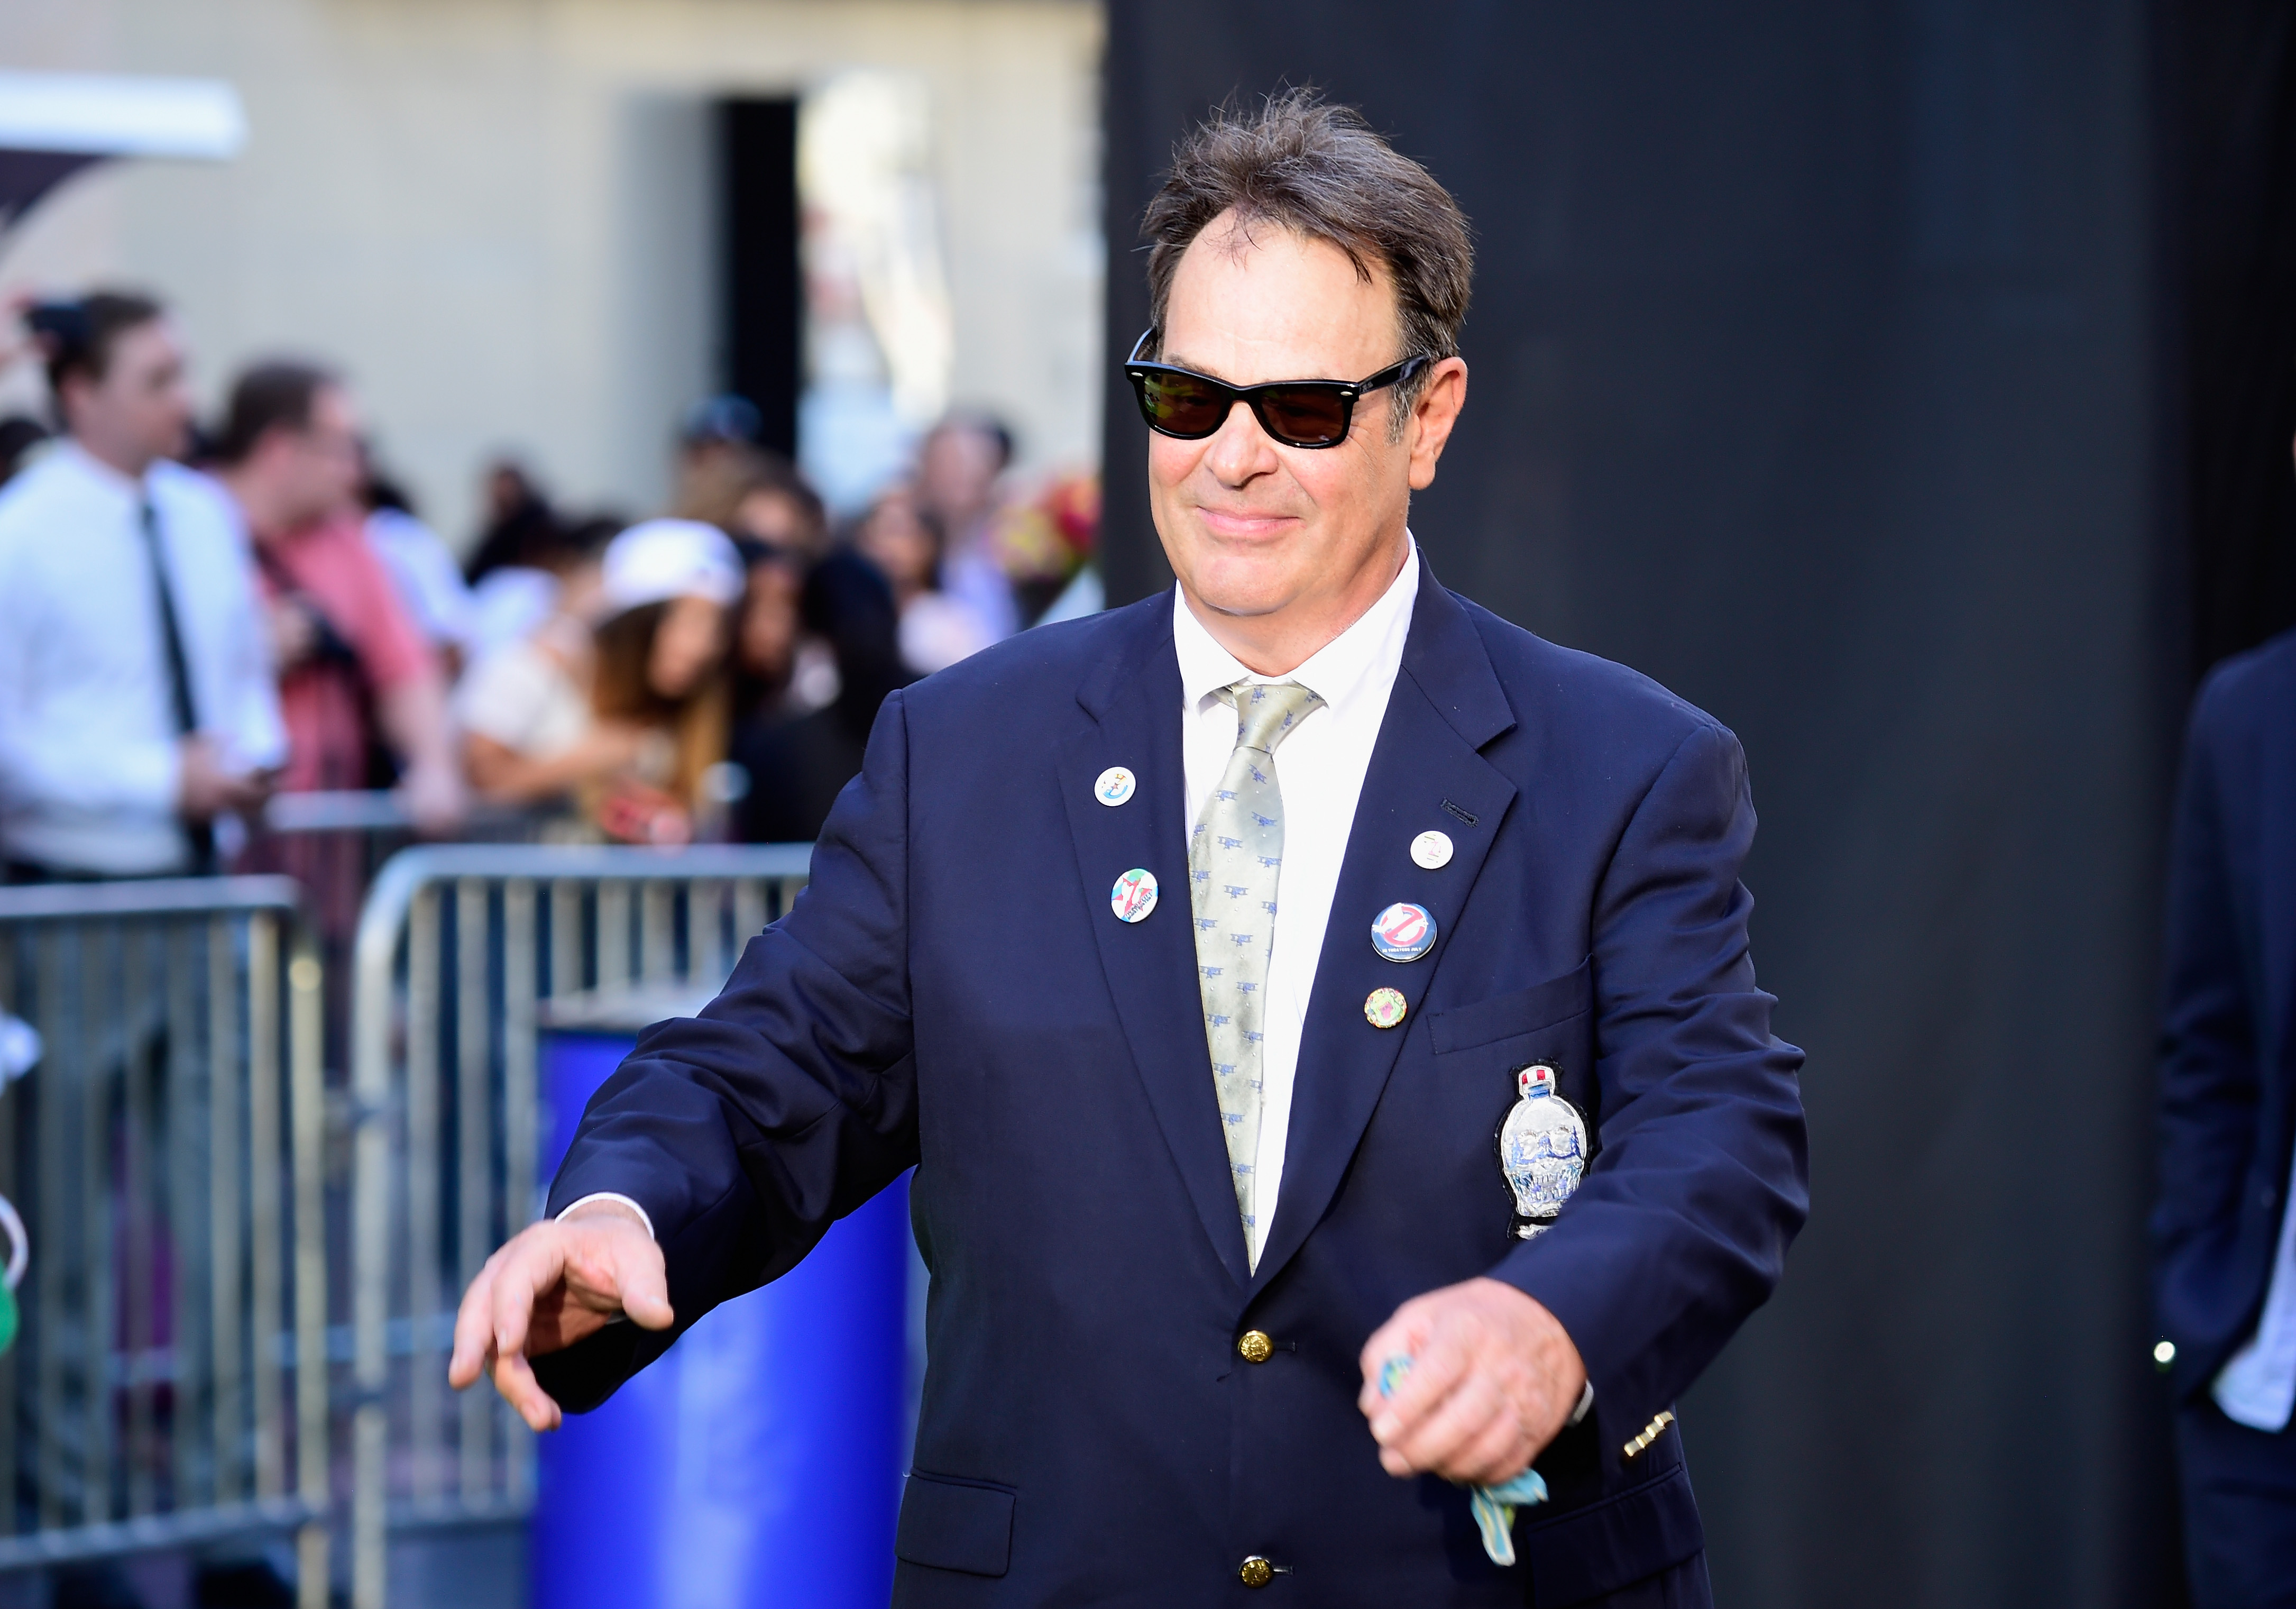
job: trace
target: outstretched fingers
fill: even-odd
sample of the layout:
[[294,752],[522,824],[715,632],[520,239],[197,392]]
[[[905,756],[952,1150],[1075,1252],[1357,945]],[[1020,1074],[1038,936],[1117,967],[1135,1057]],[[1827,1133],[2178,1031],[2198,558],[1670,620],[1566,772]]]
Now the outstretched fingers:
[[491,1351],[493,1277],[504,1253],[498,1250],[486,1263],[465,1293],[456,1314],[448,1372],[449,1384],[457,1391],[473,1385],[484,1372]]
[[499,1355],[493,1363],[493,1378],[496,1390],[534,1432],[542,1433],[558,1428],[563,1418],[559,1406],[540,1386],[524,1353]]
[[562,1234],[554,1226],[542,1227],[553,1232],[522,1234],[496,1255],[501,1259],[493,1284],[490,1343],[499,1358],[524,1353],[537,1301],[557,1288],[568,1274]]
[[489,1343],[493,1358],[492,1374],[496,1389],[530,1426],[538,1431],[554,1427],[561,1416],[557,1406],[538,1385],[525,1356],[536,1301],[559,1288],[567,1273],[563,1232],[554,1224],[521,1235],[498,1253],[492,1280]]
[[674,1321],[662,1253],[637,1218],[615,1210],[533,1225],[496,1252],[472,1284],[457,1313],[448,1380],[459,1391],[488,1374],[501,1394],[537,1432],[554,1428],[562,1421],[561,1408],[540,1386],[528,1360],[530,1351],[547,1352],[575,1344],[624,1314],[644,1329],[666,1330]]

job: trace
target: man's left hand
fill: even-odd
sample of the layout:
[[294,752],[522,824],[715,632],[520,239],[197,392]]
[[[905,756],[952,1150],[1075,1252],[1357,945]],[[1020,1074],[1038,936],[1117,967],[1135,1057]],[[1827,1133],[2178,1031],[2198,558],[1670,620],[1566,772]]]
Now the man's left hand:
[[[1365,1383],[1358,1399],[1388,1473],[1401,1478],[1429,1472],[1461,1484],[1498,1484],[1521,1474],[1563,1426],[1583,1394],[1587,1377],[1578,1350],[1558,1320],[1538,1301],[1502,1281],[1480,1277],[1407,1301],[1366,1342],[1360,1358]],[[1414,1364],[1386,1398],[1378,1391],[1382,1366],[1396,1357],[1409,1357]]]

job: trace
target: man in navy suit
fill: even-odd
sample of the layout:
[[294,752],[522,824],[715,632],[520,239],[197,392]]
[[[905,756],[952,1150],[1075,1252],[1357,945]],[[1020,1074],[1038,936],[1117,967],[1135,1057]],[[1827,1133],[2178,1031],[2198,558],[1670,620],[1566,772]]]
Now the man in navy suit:
[[2174,1387],[2189,1574],[2196,1609],[2252,1609],[2296,1604],[2296,1433],[2288,1428],[2296,1398],[2296,1216],[2288,1204],[2296,1109],[2296,633],[2226,662],[2211,674],[2195,702],[2176,821],[2169,894],[2168,980],[2162,1063],[2161,1198],[2154,1218],[2157,1297],[2165,1335],[2154,1352]]
[[[1741,751],[1726,729],[1634,672],[1541,642],[1439,586],[1406,527],[1463,406],[1470,237],[1451,197],[1350,113],[1300,93],[1195,132],[1147,218],[1153,326],[1127,366],[1146,420],[1152,506],[1177,593],[1014,639],[892,697],[815,851],[811,886],[700,1017],[656,1025],[591,1104],[540,1223],[499,1252],[463,1301],[452,1376],[492,1379],[537,1429],[598,1400],[711,1306],[788,1270],[833,1222],[914,1165],[913,1216],[931,1283],[928,1380],[898,1535],[899,1605],[1206,1604],[1706,1605],[1702,1530],[1670,1407],[1774,1286],[1807,1206],[1798,1051],[1775,1038],[1750,960],[1742,866],[1755,828]],[[1547,1491],[1486,1541],[1469,1490],[1516,1478],[1534,1463]]]

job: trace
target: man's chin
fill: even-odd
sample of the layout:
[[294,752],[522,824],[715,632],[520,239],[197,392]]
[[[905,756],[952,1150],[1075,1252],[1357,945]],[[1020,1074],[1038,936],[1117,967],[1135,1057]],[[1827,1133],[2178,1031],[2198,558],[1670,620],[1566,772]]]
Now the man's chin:
[[1307,578],[1298,575],[1294,566],[1275,562],[1276,554],[1248,555],[1215,554],[1210,562],[1193,565],[1187,590],[1201,605],[1225,615],[1252,618],[1275,612],[1297,600],[1306,589]]
[[1236,618],[1259,618],[1276,613],[1296,599],[1296,591],[1286,587],[1216,586],[1192,591],[1192,600],[1202,609],[1224,616]]

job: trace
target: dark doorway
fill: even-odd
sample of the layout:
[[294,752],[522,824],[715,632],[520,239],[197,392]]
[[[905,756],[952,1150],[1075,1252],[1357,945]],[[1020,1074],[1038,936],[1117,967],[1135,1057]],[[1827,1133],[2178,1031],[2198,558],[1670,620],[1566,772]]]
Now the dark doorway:
[[793,98],[724,100],[718,109],[721,300],[719,377],[724,390],[745,397],[760,410],[760,443],[794,458],[801,375],[802,283],[799,256],[800,220],[796,168],[798,102]]

